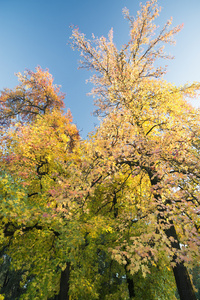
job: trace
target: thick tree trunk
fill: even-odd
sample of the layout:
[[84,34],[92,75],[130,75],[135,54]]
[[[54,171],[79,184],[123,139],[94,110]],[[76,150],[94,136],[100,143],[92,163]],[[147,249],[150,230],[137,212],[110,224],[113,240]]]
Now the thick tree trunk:
[[130,299],[134,298],[135,297],[134,284],[133,279],[128,277],[127,276],[127,280],[129,295]]
[[[176,283],[179,294],[181,300],[197,300],[192,284],[190,278],[189,274],[186,267],[184,266],[183,262],[179,262],[181,263],[176,263],[176,266],[173,267],[173,271],[175,278]],[[172,237],[176,240],[173,242],[171,242],[172,247],[176,249],[180,249],[180,246],[178,240],[177,234],[174,226],[172,222],[171,221],[171,226],[170,228],[165,230],[165,232],[168,238]],[[175,254],[172,261],[176,262],[176,255]]]
[[135,297],[135,293],[134,284],[133,278],[131,278],[130,273],[127,269],[128,263],[125,267],[126,279],[128,287],[129,295],[130,299],[134,298]]
[[192,284],[187,270],[183,263],[180,263],[173,267],[173,271],[175,278],[177,287],[179,294],[181,300],[197,300]]
[[[185,267],[183,262],[177,263],[176,260],[177,256],[175,254],[172,261],[177,264],[172,268],[175,278],[176,283],[180,298],[180,300],[197,300],[188,272],[186,267]],[[171,241],[171,245],[172,249],[175,249],[180,250],[180,245],[176,231],[173,221],[170,221],[170,226],[169,228],[164,230],[165,233],[168,238],[173,237],[175,241]],[[154,175],[149,169],[148,172],[151,182],[152,186],[154,186],[160,182],[160,180],[155,173]],[[162,221],[166,223],[166,219],[163,215],[164,211],[163,207],[159,209],[161,213],[162,214],[158,215],[158,220]],[[160,194],[155,194],[155,198],[159,200],[161,198]]]
[[60,287],[60,289],[59,294],[54,297],[54,300],[69,300],[69,285],[70,269],[70,263],[68,262],[64,271],[61,272]]

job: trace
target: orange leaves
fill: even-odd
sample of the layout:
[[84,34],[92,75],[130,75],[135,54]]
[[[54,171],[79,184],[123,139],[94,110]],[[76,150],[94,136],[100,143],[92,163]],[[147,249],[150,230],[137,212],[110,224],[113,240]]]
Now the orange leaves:
[[137,15],[136,19],[130,16],[128,9],[123,10],[125,17],[130,22],[130,39],[128,43],[123,46],[119,51],[113,41],[113,31],[111,30],[107,39],[103,37],[98,39],[93,36],[92,41],[86,39],[85,35],[81,34],[77,29],[73,30],[72,35],[72,47],[79,50],[83,59],[80,63],[81,67],[89,69],[95,73],[90,80],[94,85],[92,93],[96,99],[95,102],[98,107],[96,112],[103,115],[108,113],[115,107],[120,108],[123,104],[128,106],[130,102],[135,101],[135,96],[139,89],[146,79],[155,78],[160,78],[165,72],[164,68],[154,65],[159,58],[171,58],[163,52],[165,43],[172,44],[174,35],[180,31],[183,26],[178,26],[170,30],[171,20],[167,22],[165,26],[160,31],[155,38],[154,36],[157,27],[154,23],[154,19],[159,15],[160,8],[158,8],[156,0],[152,0],[141,6],[141,10]]
[[[2,169],[11,174],[13,179],[18,178],[26,193],[27,209],[31,206],[31,217],[43,234],[47,227],[52,234],[59,238],[60,248],[56,254],[61,262],[65,252],[64,263],[71,259],[72,269],[82,270],[83,261],[76,263],[78,253],[90,253],[95,260],[105,262],[103,257],[96,258],[96,250],[100,248],[107,254],[109,248],[114,259],[132,274],[141,271],[144,276],[149,272],[149,265],[155,265],[164,259],[167,264],[171,258],[172,265],[180,259],[187,262],[198,256],[199,245],[197,241],[199,224],[199,147],[199,113],[186,103],[187,97],[197,96],[200,88],[198,84],[178,88],[160,78],[164,70],[153,63],[159,58],[168,58],[163,52],[163,43],[171,43],[174,34],[179,31],[180,27],[170,30],[168,21],[157,37],[153,38],[156,28],[154,20],[160,12],[156,0],[152,0],[142,7],[136,19],[130,17],[128,10],[123,12],[130,23],[130,41],[118,51],[113,41],[113,31],[111,30],[107,39],[103,37],[88,40],[77,29],[73,30],[72,45],[80,50],[82,58],[81,66],[96,72],[91,80],[94,85],[93,94],[96,98],[99,113],[104,116],[100,125],[87,141],[81,141],[76,127],[72,122],[71,113],[63,114],[63,97],[48,71],[43,71],[39,66],[35,72],[27,71],[23,75],[17,74],[21,83],[15,90],[5,90],[0,97],[0,121],[5,117],[5,125],[13,125],[7,133],[3,135],[1,154]],[[176,240],[187,246],[182,249]],[[170,229],[175,230],[175,234],[171,234]],[[30,231],[28,216],[26,220]]]
[[[139,5],[141,6],[141,10],[137,12],[137,17],[136,19],[131,16],[130,16],[128,8],[124,8],[123,11],[124,18],[125,18],[129,21],[130,27],[130,32],[131,40],[141,42],[141,44],[149,44],[149,37],[154,34],[155,29],[157,28],[155,24],[153,24],[154,19],[158,16],[161,9],[157,6],[157,1],[153,0],[146,3],[146,5]],[[138,43],[134,43],[135,47],[135,51],[137,49],[139,45]],[[146,36],[143,34],[146,33]]]
[[[134,19],[126,8],[123,12],[130,25],[130,40],[119,51],[113,41],[113,30],[109,34],[108,39],[102,37],[89,40],[76,29],[72,34],[72,45],[80,51],[82,59],[81,66],[94,72],[91,82],[95,85],[92,91],[97,107],[96,113],[103,117],[102,122],[96,131],[89,156],[94,159],[95,163],[91,168],[95,167],[102,177],[100,186],[104,184],[104,188],[97,188],[100,198],[94,203],[99,206],[98,212],[114,211],[114,215],[116,219],[116,228],[120,229],[118,242],[125,239],[127,243],[126,257],[131,260],[131,268],[134,272],[145,266],[148,260],[159,260],[163,253],[173,261],[174,254],[188,261],[187,254],[191,262],[194,256],[199,254],[188,248],[184,252],[173,244],[177,236],[169,236],[170,228],[176,229],[181,242],[188,245],[192,239],[196,243],[197,230],[195,226],[197,222],[194,212],[199,209],[199,199],[197,195],[199,188],[199,145],[198,147],[200,117],[199,112],[191,107],[187,102],[187,97],[195,97],[199,95],[200,85],[196,83],[182,87],[177,87],[163,80],[162,76],[166,69],[158,65],[158,59],[162,58],[166,59],[171,58],[163,52],[165,44],[174,44],[174,35],[181,30],[182,25],[169,29],[173,19],[169,20],[159,32],[154,22],[160,11],[156,0],[150,0],[145,5],[141,5],[141,10]],[[124,259],[123,254],[116,251],[115,258],[119,263],[123,263]],[[123,174],[124,182],[118,178],[119,173]],[[115,194],[116,199],[114,205],[112,199]],[[122,242],[121,248],[125,249]],[[156,233],[159,238],[155,239]],[[128,231],[126,226],[130,226]]]
[[20,82],[20,84],[13,90],[6,89],[1,92],[0,101],[0,125],[6,126],[10,126],[11,123],[16,120],[24,122],[29,122],[35,119],[38,114],[42,115],[55,109],[61,110],[64,106],[64,94],[60,93],[60,87],[53,84],[53,78],[48,70],[42,70],[41,67],[37,67],[35,72],[29,70],[25,71],[23,76],[21,73],[16,74]]

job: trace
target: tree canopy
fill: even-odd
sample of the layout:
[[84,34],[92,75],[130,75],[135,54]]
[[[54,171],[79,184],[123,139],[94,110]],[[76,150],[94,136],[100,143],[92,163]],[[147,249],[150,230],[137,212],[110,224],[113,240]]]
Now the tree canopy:
[[[200,163],[199,159],[200,133],[200,111],[189,104],[188,99],[199,96],[200,84],[195,83],[177,86],[163,80],[163,74],[167,71],[158,64],[159,60],[171,58],[164,52],[164,44],[174,44],[174,35],[179,32],[182,26],[170,29],[171,20],[158,32],[154,21],[160,10],[156,0],[151,0],[142,6],[134,19],[125,8],[123,12],[130,25],[130,39],[120,50],[114,45],[112,29],[107,38],[102,37],[89,40],[77,28],[73,28],[71,46],[81,52],[81,66],[93,72],[91,80],[94,87],[92,91],[97,108],[96,113],[100,118],[101,122],[85,141],[81,139],[77,127],[73,123],[70,111],[63,113],[64,97],[59,88],[53,84],[53,79],[49,72],[38,67],[34,71],[25,71],[24,75],[18,74],[20,84],[15,89],[2,91],[0,101],[1,146],[0,151],[0,191],[1,261],[3,269],[1,283],[1,293],[8,299],[126,299],[175,299],[176,286],[181,300],[196,299],[195,292],[189,274],[189,269],[198,265],[200,250],[199,195]],[[9,282],[16,276],[13,290],[9,289]]]

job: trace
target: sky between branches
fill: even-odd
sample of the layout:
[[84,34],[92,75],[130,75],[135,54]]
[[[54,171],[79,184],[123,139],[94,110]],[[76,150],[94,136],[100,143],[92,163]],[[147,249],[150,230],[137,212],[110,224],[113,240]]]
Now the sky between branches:
[[[33,70],[36,66],[40,65],[43,69],[48,68],[55,79],[55,83],[62,86],[62,90],[66,95],[65,103],[66,109],[70,108],[75,122],[81,132],[81,135],[84,139],[99,121],[91,115],[93,108],[93,98],[85,95],[92,89],[90,84],[85,84],[86,79],[90,76],[89,72],[81,70],[77,70],[79,57],[79,53],[73,51],[67,43],[71,34],[70,25],[77,25],[86,36],[90,39],[92,32],[96,36],[106,36],[111,27],[113,27],[115,44],[117,44],[118,48],[128,40],[128,23],[123,19],[122,12],[122,8],[127,7],[130,11],[131,15],[135,16],[139,8],[140,1],[136,0],[72,0],[28,0],[0,0],[0,39],[1,43],[0,52],[0,89],[7,87],[12,88],[17,84],[17,80],[13,73],[22,72],[27,68]],[[194,0],[186,1],[178,0],[160,0],[159,4],[162,8],[160,16],[157,20],[157,24],[161,26],[172,16],[174,26],[184,23],[184,29],[176,37],[176,46],[167,47],[167,51],[176,57],[171,61],[163,61],[164,65],[168,65],[168,72],[165,78],[170,81],[176,84],[183,84],[187,82],[200,81],[200,57],[199,53],[200,45],[200,37],[199,33],[200,29],[200,0]],[[200,98],[193,103],[193,105],[200,107]]]

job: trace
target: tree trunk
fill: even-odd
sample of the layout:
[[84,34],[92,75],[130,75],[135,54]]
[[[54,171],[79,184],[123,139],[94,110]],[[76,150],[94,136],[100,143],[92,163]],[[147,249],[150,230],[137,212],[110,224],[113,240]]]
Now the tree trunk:
[[135,297],[134,284],[133,279],[128,277],[126,278],[127,280],[129,295],[130,299],[134,298]]
[[183,263],[180,263],[173,267],[173,271],[175,278],[177,287],[179,294],[181,300],[197,300],[192,284],[187,270]]
[[54,300],[69,300],[69,285],[70,269],[70,264],[68,261],[65,269],[65,270],[61,272],[60,285],[60,289],[59,294],[54,297]]
[[[183,262],[178,263],[176,262],[177,256],[174,254],[172,262],[176,263],[176,265],[172,268],[173,270],[174,275],[178,291],[180,298],[180,300],[197,300],[189,275],[189,274],[186,267],[185,267]],[[172,220],[171,220],[169,224],[167,224],[171,226],[169,228],[164,230],[165,233],[168,238],[173,237],[175,241],[171,241],[171,245],[172,249],[175,249],[180,250],[180,244],[178,240],[178,238],[175,227]],[[160,182],[160,179],[154,174],[149,170],[148,171],[149,176],[152,186],[154,186]],[[163,215],[163,214],[165,210],[163,207],[159,209],[161,213],[157,218],[166,223],[166,219]],[[161,198],[160,194],[155,194],[155,198],[159,200]]]
[[130,273],[127,269],[128,263],[127,264],[125,267],[126,279],[128,287],[129,295],[130,299],[134,298],[135,297],[135,293],[134,284],[133,278],[131,278]]
[[[180,298],[180,300],[197,300],[192,284],[190,278],[189,274],[186,267],[184,266],[183,262],[179,262],[181,263],[176,263],[176,266],[172,267],[176,283]],[[177,234],[174,226],[172,222],[171,221],[171,226],[170,228],[165,230],[165,232],[168,238],[172,237],[176,240],[173,242],[171,242],[172,247],[176,249],[180,249],[180,246],[178,240]],[[176,262],[176,255],[174,255],[173,260],[173,262]]]

